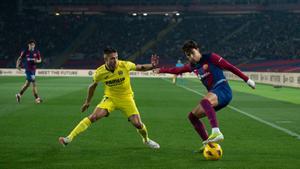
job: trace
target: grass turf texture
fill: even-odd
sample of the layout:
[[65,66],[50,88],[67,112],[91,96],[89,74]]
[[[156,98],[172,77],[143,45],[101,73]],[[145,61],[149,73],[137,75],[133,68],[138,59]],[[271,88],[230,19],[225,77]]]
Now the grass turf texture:
[[[160,143],[162,149],[152,150],[143,145],[140,137],[134,128],[120,112],[113,112],[110,116],[95,123],[85,132],[78,136],[71,144],[64,148],[57,141],[58,137],[67,135],[80,120],[92,112],[93,108],[102,98],[102,85],[99,85],[91,106],[87,113],[80,113],[80,108],[86,96],[87,87],[91,78],[48,78],[38,77],[39,92],[44,100],[44,104],[36,105],[31,92],[31,87],[23,96],[20,104],[16,103],[14,95],[20,88],[24,81],[24,77],[0,77],[0,168],[41,168],[45,169],[50,168],[69,169],[82,168],[107,168],[111,169],[118,168],[122,169],[165,168],[204,168],[232,169],[237,168],[264,168],[281,169],[300,168],[300,140],[278,130],[254,120],[228,108],[224,109],[217,113],[221,129],[226,139],[221,145],[224,152],[223,158],[218,161],[205,161],[201,154],[193,154],[192,151],[199,148],[200,144],[199,138],[187,119],[187,114],[199,101],[201,96],[186,90],[161,79],[132,79],[132,84],[135,95],[135,99],[143,120],[147,126],[151,138]],[[234,97],[231,105],[253,115],[300,134],[300,112],[299,89],[287,88],[275,89],[271,86],[257,84],[257,90],[253,91],[242,82],[230,82]],[[185,86],[202,93],[206,92],[196,79],[182,81]],[[205,119],[209,133],[211,129]],[[293,97],[298,92],[297,98]]]

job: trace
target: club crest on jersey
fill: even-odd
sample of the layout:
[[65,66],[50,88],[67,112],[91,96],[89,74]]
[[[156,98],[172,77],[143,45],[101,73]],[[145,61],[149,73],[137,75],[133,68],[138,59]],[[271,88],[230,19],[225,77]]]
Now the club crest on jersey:
[[118,71],[119,76],[120,75],[123,75],[123,71],[119,70],[121,71]]
[[205,64],[202,66],[203,70],[207,70],[208,68],[208,64]]

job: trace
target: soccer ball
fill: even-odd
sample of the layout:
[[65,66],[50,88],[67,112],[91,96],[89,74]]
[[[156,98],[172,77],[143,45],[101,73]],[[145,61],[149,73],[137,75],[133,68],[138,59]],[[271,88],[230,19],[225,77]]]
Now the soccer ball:
[[208,143],[205,147],[203,153],[204,156],[206,160],[217,160],[221,158],[223,154],[223,153],[222,149],[220,145],[216,143]]

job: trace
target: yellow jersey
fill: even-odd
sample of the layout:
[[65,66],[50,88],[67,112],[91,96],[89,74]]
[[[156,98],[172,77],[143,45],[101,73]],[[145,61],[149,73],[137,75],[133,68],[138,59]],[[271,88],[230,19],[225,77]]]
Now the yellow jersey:
[[113,73],[106,68],[105,64],[99,67],[94,74],[93,77],[94,82],[102,82],[104,85],[104,95],[110,97],[117,97],[121,98],[126,97],[132,97],[133,93],[130,82],[130,71],[135,70],[136,70],[136,66],[134,63],[127,61],[118,60],[116,68]]

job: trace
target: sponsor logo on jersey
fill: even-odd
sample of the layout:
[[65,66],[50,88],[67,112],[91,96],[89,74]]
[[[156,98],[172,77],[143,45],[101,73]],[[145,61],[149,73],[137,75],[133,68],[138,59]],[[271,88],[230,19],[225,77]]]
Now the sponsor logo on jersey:
[[120,85],[124,83],[125,79],[125,77],[122,77],[124,78],[120,78],[111,80],[105,82],[106,85],[111,87],[112,86]]
[[207,72],[203,74],[198,74],[198,77],[200,80],[205,78],[210,75],[210,72]]
[[203,70],[207,70],[208,68],[208,64],[205,64],[202,66]]

